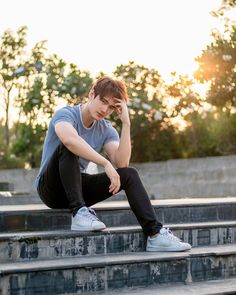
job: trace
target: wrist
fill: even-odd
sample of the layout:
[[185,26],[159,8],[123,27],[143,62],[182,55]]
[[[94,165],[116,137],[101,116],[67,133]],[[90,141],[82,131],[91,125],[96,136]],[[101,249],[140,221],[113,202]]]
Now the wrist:
[[108,161],[108,160],[104,158],[104,159],[101,164],[103,167],[104,167],[111,162]]
[[125,120],[127,121],[122,121],[122,125],[129,126],[131,125],[130,120]]

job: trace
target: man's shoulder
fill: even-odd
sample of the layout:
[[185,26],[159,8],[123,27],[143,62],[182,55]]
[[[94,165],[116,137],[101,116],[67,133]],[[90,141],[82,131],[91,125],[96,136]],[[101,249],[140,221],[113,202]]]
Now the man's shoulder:
[[54,114],[52,118],[54,120],[58,119],[56,118],[65,117],[69,117],[75,119],[77,118],[79,114],[78,110],[78,106],[64,106],[64,107],[57,109]]
[[59,113],[68,112],[74,113],[78,111],[79,105],[74,105],[76,106],[65,106],[60,108],[55,111],[55,114],[61,112]]

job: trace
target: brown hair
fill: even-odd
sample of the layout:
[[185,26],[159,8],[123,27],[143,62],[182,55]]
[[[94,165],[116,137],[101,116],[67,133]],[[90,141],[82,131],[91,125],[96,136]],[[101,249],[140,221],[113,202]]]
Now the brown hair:
[[100,98],[107,97],[113,97],[117,98],[121,100],[125,100],[127,103],[129,99],[126,86],[124,82],[119,80],[115,80],[109,77],[105,76],[97,80],[95,83],[92,87],[90,91],[94,91],[95,97],[99,94]]

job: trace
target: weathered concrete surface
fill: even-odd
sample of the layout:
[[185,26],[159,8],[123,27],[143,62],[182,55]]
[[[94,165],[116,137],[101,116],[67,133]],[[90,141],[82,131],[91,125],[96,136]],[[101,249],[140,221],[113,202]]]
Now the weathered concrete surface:
[[[192,159],[168,160],[170,161],[144,163],[140,164],[134,163],[130,165],[137,168],[148,192],[149,192],[150,198],[167,198],[190,197],[211,197],[232,196],[236,196],[236,156],[226,156],[224,157],[212,157]],[[0,182],[13,182],[15,191],[20,192],[35,194],[35,189],[33,185],[38,169],[30,170],[0,170]],[[92,165],[89,172],[93,173],[97,172],[97,168]]]
[[[161,200],[160,201],[156,200],[151,201],[157,214],[159,220],[164,224],[172,223],[173,224],[200,222],[221,221],[232,221],[236,220],[236,197],[228,197],[230,198],[198,199]],[[50,209],[44,205],[35,205],[7,206],[0,206],[0,232],[35,231],[48,230],[69,229],[71,222],[71,214],[69,210],[65,209]],[[98,216],[108,227],[117,226],[121,226],[138,225],[137,219],[129,206],[128,202],[122,201],[115,202],[107,202],[99,203],[93,206],[96,210]]]
[[[175,294],[180,295],[227,295],[225,294],[231,295],[236,294],[236,277],[231,279],[219,280],[215,280],[204,282],[193,283],[185,285],[183,284],[176,284],[172,286],[163,286],[155,287],[139,288],[122,290],[122,294],[135,295],[171,295]],[[107,293],[102,293],[105,295],[115,295],[120,294],[121,290]]]
[[236,273],[236,245],[223,246],[196,248],[184,253],[144,253],[146,252],[118,255],[108,255],[52,260],[33,261],[28,263],[0,264],[0,271],[2,278],[0,282],[0,287],[7,295],[9,290],[18,294],[47,294],[84,293],[113,290],[130,287],[143,287],[147,286],[181,282],[186,283],[227,278],[234,277]]
[[[131,227],[110,228],[99,233],[95,233],[88,232],[84,233],[67,230],[38,232],[4,233],[0,233],[0,263],[9,261],[23,261],[45,259],[72,257],[118,253],[138,252],[145,251],[146,239],[140,227]],[[166,226],[171,228],[174,234],[182,240],[189,243],[194,247],[201,246],[226,245],[224,244],[236,243],[236,222],[209,222],[207,223],[185,224],[174,225],[172,224]]]
[[13,191],[14,189],[14,187],[12,183],[4,182],[0,182],[0,194],[2,192],[9,191]]

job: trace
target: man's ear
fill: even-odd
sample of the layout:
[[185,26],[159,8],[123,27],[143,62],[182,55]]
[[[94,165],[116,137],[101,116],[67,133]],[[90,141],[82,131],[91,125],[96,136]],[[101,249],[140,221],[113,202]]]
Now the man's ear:
[[89,96],[88,94],[89,98],[90,99],[94,99],[95,95],[95,93],[93,89],[89,91]]

